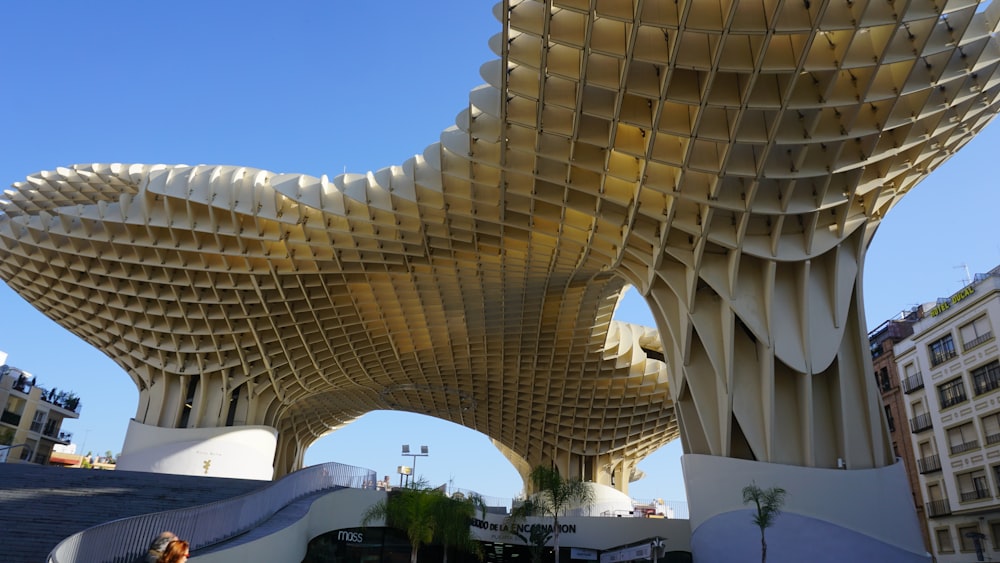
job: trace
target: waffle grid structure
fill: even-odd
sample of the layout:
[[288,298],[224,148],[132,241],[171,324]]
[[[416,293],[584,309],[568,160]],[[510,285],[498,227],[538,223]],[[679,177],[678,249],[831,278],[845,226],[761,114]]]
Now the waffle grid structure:
[[[115,359],[141,390],[137,421],[168,428],[261,424],[279,429],[276,473],[294,470],[313,440],[373,409],[397,409],[430,414],[484,432],[521,471],[548,462],[624,487],[640,459],[679,435],[687,452],[807,466],[883,467],[893,460],[871,379],[860,283],[865,250],[880,221],[902,196],[988,124],[998,112],[998,7],[973,1],[693,1],[523,0],[494,6],[502,31],[489,42],[499,58],[482,66],[485,85],[472,91],[458,121],[420,155],[372,173],[318,178],[232,166],[89,164],[37,173],[6,192],[0,205],[0,277],[43,312]],[[636,286],[652,307],[660,332],[610,320],[625,286]]]

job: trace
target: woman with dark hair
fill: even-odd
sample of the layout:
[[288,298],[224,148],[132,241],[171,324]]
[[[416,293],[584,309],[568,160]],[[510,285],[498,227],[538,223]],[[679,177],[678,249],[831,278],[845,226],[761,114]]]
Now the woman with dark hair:
[[186,563],[189,557],[189,543],[183,540],[175,539],[169,543],[161,556],[156,563]]

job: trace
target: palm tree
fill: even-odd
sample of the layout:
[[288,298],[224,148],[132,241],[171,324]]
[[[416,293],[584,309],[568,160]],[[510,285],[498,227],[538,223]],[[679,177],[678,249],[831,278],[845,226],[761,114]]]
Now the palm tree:
[[560,532],[559,517],[566,514],[567,510],[574,506],[593,503],[594,491],[588,484],[578,480],[563,478],[556,469],[543,466],[536,466],[529,475],[529,480],[534,489],[532,498],[515,508],[512,512],[512,520],[516,521],[528,516],[552,516],[552,538],[555,557],[555,563],[559,563],[559,540]]
[[443,553],[443,563],[447,563],[449,547],[453,547],[461,551],[471,553],[481,558],[480,544],[473,536],[470,530],[470,521],[479,513],[480,519],[485,517],[486,507],[482,497],[477,494],[464,495],[458,492],[450,497],[440,494],[435,508],[436,512],[436,520],[435,537],[442,545]]
[[528,546],[531,563],[542,563],[542,558],[545,546],[552,537],[552,532],[545,526],[535,524],[529,527],[529,531],[527,536],[517,531],[527,516],[539,513],[532,499],[527,499],[513,511],[505,520],[505,527],[509,533],[517,537]]
[[419,548],[438,539],[443,545],[445,563],[449,546],[479,555],[479,545],[470,532],[470,519],[474,517],[478,508],[485,515],[485,504],[478,495],[461,498],[448,498],[441,489],[428,488],[425,481],[419,480],[405,487],[393,489],[386,498],[371,506],[362,516],[362,525],[366,526],[374,520],[384,520],[385,525],[405,531],[411,546],[410,563],[417,563]]
[[775,487],[762,489],[753,482],[742,490],[744,504],[755,503],[756,511],[753,517],[753,523],[760,528],[761,536],[761,562],[766,563],[767,544],[765,538],[765,529],[771,526],[779,514],[784,503],[786,492],[783,488]]
[[421,546],[431,542],[434,537],[437,514],[437,492],[425,488],[423,482],[417,482],[410,486],[394,489],[385,498],[367,509],[362,518],[362,527],[375,520],[384,520],[385,524],[405,532],[411,545],[410,563],[417,563],[418,553]]

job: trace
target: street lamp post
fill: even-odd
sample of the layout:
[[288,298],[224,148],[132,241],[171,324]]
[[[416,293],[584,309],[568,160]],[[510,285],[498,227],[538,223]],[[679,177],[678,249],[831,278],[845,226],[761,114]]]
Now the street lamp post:
[[420,445],[420,453],[414,453],[410,451],[410,447],[407,443],[402,446],[402,456],[407,456],[412,458],[412,469],[411,476],[408,482],[411,482],[416,476],[416,457],[425,457],[429,455],[428,446],[424,445]]

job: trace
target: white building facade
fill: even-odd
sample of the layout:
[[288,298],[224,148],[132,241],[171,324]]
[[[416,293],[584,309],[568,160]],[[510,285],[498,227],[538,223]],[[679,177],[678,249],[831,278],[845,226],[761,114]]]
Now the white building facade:
[[47,464],[50,456],[56,446],[69,444],[72,436],[61,429],[64,419],[78,419],[81,406],[79,397],[70,392],[46,389],[36,384],[37,380],[32,374],[16,367],[6,364],[6,354],[0,351],[0,463],[14,463],[23,462]]
[[939,563],[976,560],[979,550],[986,561],[1000,557],[1000,354],[995,329],[1000,323],[1000,267],[971,283],[949,298],[924,306],[925,317],[914,326],[914,334],[896,345],[895,352],[903,389],[907,396],[905,403],[913,447],[920,473],[919,483],[925,504],[932,549]]

